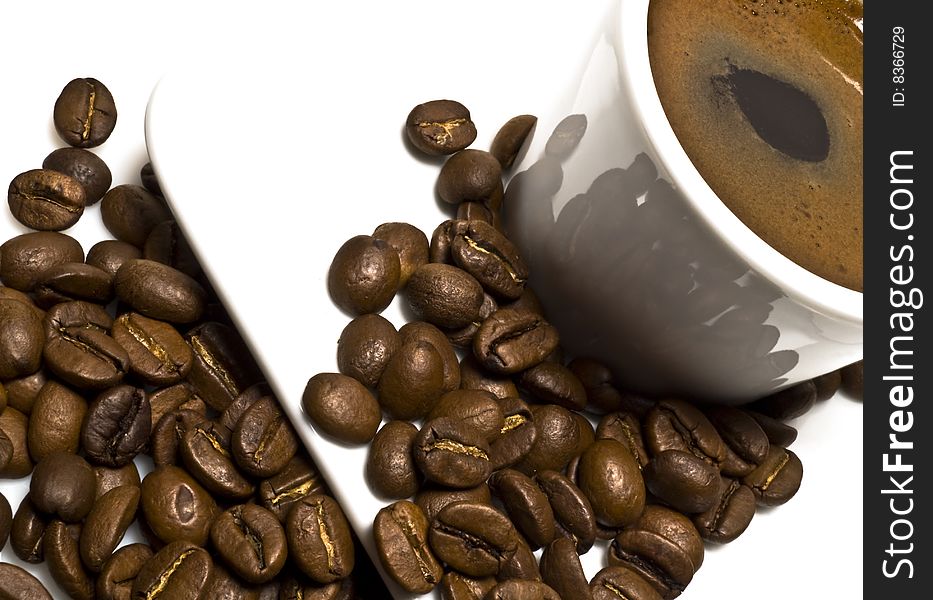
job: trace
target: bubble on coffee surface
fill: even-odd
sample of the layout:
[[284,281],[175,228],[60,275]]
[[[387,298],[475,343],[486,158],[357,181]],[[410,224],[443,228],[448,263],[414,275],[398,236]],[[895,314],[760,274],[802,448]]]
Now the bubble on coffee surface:
[[862,15],[862,3],[840,0],[813,2],[711,0],[703,3],[651,0],[649,16],[649,54],[657,90],[668,119],[686,153],[713,190],[739,219],[779,252],[819,276],[857,291],[862,289],[862,34],[858,24]]

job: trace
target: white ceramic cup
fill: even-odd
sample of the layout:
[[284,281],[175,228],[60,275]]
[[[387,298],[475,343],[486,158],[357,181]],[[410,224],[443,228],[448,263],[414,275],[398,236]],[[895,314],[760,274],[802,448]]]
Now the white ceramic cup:
[[[563,346],[575,355],[590,355],[609,363],[624,386],[652,395],[675,394],[728,403],[742,403],[862,359],[862,294],[820,278],[784,257],[743,224],[716,196],[682,149],[666,118],[651,75],[647,41],[648,0],[620,0],[595,41],[576,88],[554,112],[539,119],[536,134],[505,195],[504,214],[507,230],[530,259],[534,288],[561,333]],[[567,157],[556,157],[544,149],[548,140],[578,136],[579,116],[558,124],[567,115],[585,115],[587,127],[577,147]]]

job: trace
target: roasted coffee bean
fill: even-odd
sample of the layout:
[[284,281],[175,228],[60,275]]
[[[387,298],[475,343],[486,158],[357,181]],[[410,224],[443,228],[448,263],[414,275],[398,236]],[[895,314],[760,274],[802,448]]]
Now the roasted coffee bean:
[[580,430],[571,412],[560,406],[547,404],[530,406],[537,432],[535,442],[528,454],[514,467],[530,476],[540,470],[562,470],[574,456],[580,444]]
[[604,416],[600,421],[595,432],[597,439],[614,439],[625,445],[637,462],[643,468],[648,464],[649,458],[644,442],[640,424],[637,416],[629,412],[613,412]]
[[616,565],[604,568],[596,574],[590,584],[590,592],[593,600],[618,600],[622,598],[629,600],[662,600],[661,595],[643,578],[637,572],[622,565]]
[[81,389],[101,389],[113,386],[120,382],[129,368],[129,358],[124,348],[109,335],[112,319],[102,306],[86,302],[74,301],[56,305],[47,312],[44,324],[46,340],[43,352],[46,366],[57,376],[65,382]]
[[460,268],[445,264],[429,263],[420,267],[412,274],[406,287],[406,294],[410,307],[417,318],[443,328],[454,329],[464,327],[477,319],[483,302],[483,289],[480,283],[471,275]]
[[[41,369],[31,374],[6,381],[3,384],[5,387],[9,406],[25,414],[31,413],[34,403],[38,396],[39,392],[48,380],[45,370]],[[1,290],[10,288],[0,288]]]
[[47,309],[59,303],[75,300],[83,300],[103,304],[109,303],[113,296],[112,276],[101,269],[84,263],[76,262],[55,265],[46,270],[38,279],[34,288],[34,296],[37,306]]
[[277,474],[262,481],[259,485],[258,495],[262,505],[276,516],[280,522],[284,522],[288,512],[294,503],[311,494],[320,493],[326,493],[323,479],[316,467],[299,453]]
[[288,550],[284,529],[272,512],[254,504],[235,505],[218,516],[211,527],[210,536],[214,547],[221,558],[232,571],[249,583],[264,583],[275,577],[284,567]]
[[719,471],[706,461],[688,452],[677,450],[667,450],[653,457],[644,470],[644,479],[647,489],[660,500],[677,510],[689,514],[704,512],[714,505],[718,499],[720,479]]
[[65,591],[69,597],[78,600],[91,600],[95,597],[93,577],[87,573],[82,565],[77,540],[72,535],[65,523],[56,519],[51,522],[47,528],[44,537],[44,555],[53,578]]
[[429,524],[422,510],[414,503],[403,500],[381,509],[376,515],[373,527],[375,540],[380,560],[387,573],[405,590],[412,593],[428,593],[439,583],[444,570],[432,553],[428,545],[428,532]]
[[168,323],[146,317],[133,311],[121,315],[114,320],[111,332],[112,337],[125,349],[129,358],[130,370],[148,384],[162,386],[176,383],[186,376],[190,370],[193,362],[193,352],[180,333]]
[[364,444],[373,439],[381,421],[381,410],[378,402],[371,392],[358,380],[348,376],[336,373],[320,373],[309,379],[302,396],[302,406],[312,423],[324,433],[340,441],[351,444]]
[[506,308],[497,311],[484,321],[474,337],[473,352],[482,365],[493,372],[505,374],[517,373],[538,364],[558,346],[558,335],[556,329],[539,316]]
[[23,414],[11,406],[7,406],[0,415],[0,430],[7,439],[9,448],[4,452],[10,455],[5,465],[0,468],[0,476],[11,478],[18,478],[29,474],[34,467],[28,451],[27,433],[28,427],[28,418]]
[[388,361],[401,344],[400,336],[392,323],[383,317],[373,314],[366,314],[355,318],[344,328],[338,341],[337,352],[337,362],[340,372],[354,378],[367,387],[375,387]]
[[66,85],[56,100],[53,111],[53,123],[60,137],[71,146],[83,148],[96,147],[105,142],[114,129],[117,118],[117,112],[112,94],[104,84],[93,78],[75,78]]
[[163,202],[140,185],[124,184],[113,187],[107,192],[101,201],[101,217],[106,228],[116,239],[129,243],[138,248],[142,249],[149,234],[158,224],[172,219],[172,214]]
[[532,396],[542,402],[560,405],[571,410],[583,410],[587,403],[586,392],[581,382],[571,370],[559,363],[546,361],[538,364],[522,372],[518,380],[521,387]]
[[470,112],[465,106],[458,102],[450,100],[434,100],[415,106],[406,119],[406,133],[413,146],[422,152],[433,156],[451,154],[467,147],[476,139],[476,128],[470,117]]
[[122,547],[112,554],[103,564],[96,582],[96,592],[99,600],[131,600],[132,585],[137,575],[144,565],[150,561],[153,556],[153,551],[148,545],[140,543],[134,543]]
[[489,392],[478,390],[466,390],[458,389],[446,393],[438,401],[428,415],[428,420],[445,417],[468,424],[481,433],[488,443],[498,438],[505,424],[503,410],[496,398]]
[[199,277],[202,272],[201,266],[187,240],[176,221],[164,221],[153,227],[146,239],[142,249],[144,258],[168,265],[180,271],[193,278]]
[[428,484],[422,487],[415,497],[415,502],[424,512],[429,521],[433,522],[436,516],[447,506],[459,502],[468,502],[474,504],[492,505],[492,499],[490,491],[487,485],[483,483],[476,487],[467,489],[451,489]]
[[167,545],[158,552],[139,570],[132,587],[131,599],[143,598],[150,599],[163,598],[175,600],[197,600],[203,597],[202,593],[212,570],[213,562],[207,551],[185,541],[178,541]]
[[314,494],[306,497],[293,505],[286,519],[285,525],[289,554],[298,568],[315,582],[327,584],[345,578],[353,571],[355,555],[349,526],[342,510],[333,498],[320,494]]
[[152,430],[149,441],[150,447],[150,453],[156,466],[180,464],[181,460],[179,450],[183,439],[188,431],[205,419],[204,414],[199,412],[186,409],[178,409],[165,414],[159,421]]
[[399,329],[399,333],[402,344],[417,341],[427,342],[433,346],[441,357],[443,370],[443,392],[449,392],[459,388],[461,379],[459,363],[459,359],[453,347],[443,332],[432,324],[422,321],[413,321],[406,324]]
[[699,533],[704,540],[719,543],[727,543],[732,541],[744,532],[750,523],[756,511],[756,500],[751,488],[733,479],[720,477],[719,493],[716,502],[705,512],[695,515],[692,520]]
[[41,563],[44,559],[43,537],[48,524],[49,520],[36,509],[33,503],[27,494],[22,500],[13,517],[10,532],[10,545],[17,557],[26,562],[34,564]]
[[95,501],[100,499],[105,494],[116,487],[125,486],[131,486],[138,487],[141,482],[139,472],[134,462],[131,462],[121,467],[115,468],[100,466],[94,466],[95,478]]
[[224,410],[243,390],[262,380],[262,376],[245,343],[234,328],[218,322],[205,322],[187,332],[185,336],[194,353],[194,362],[187,379],[199,396],[211,407],[219,411]]
[[461,348],[469,349],[472,348],[473,339],[482,322],[498,309],[498,304],[492,296],[485,292],[483,303],[481,306],[477,320],[462,328],[445,331],[447,338],[452,345]]
[[817,389],[815,384],[812,380],[808,380],[775,393],[749,404],[748,408],[782,421],[793,419],[803,415],[813,407],[817,399]]
[[143,186],[154,195],[160,196],[164,195],[151,162],[147,162],[140,168],[140,180]]
[[6,497],[0,492],[0,550],[2,550],[5,546],[11,530],[13,516],[12,509]]
[[612,439],[602,439],[595,442],[582,454],[577,474],[576,482],[582,491],[592,503],[597,521],[609,527],[624,527],[636,521],[643,511],[646,499],[645,486],[638,464],[624,445]]
[[182,462],[189,473],[211,493],[227,500],[241,501],[250,497],[255,490],[255,486],[239,472],[230,451],[231,431],[221,424],[210,421],[202,421],[196,425],[187,429],[183,435],[178,450]]
[[27,305],[16,300],[8,299],[0,299],[0,357],[0,379],[11,379],[21,377],[37,371],[40,367],[45,336],[42,323],[34,310]]
[[507,376],[497,375],[486,371],[479,363],[476,357],[468,353],[460,362],[461,382],[461,388],[483,390],[490,392],[501,400],[508,398],[519,398],[518,390],[511,378]]
[[442,596],[444,600],[482,600],[485,596],[497,583],[494,577],[473,578],[454,571],[449,571],[444,574],[441,584]]
[[144,259],[132,259],[123,264],[114,276],[114,289],[118,298],[143,315],[151,318],[178,324],[185,324],[198,320],[203,314],[207,298],[205,290],[198,282],[182,272],[167,265]]
[[531,410],[526,403],[517,397],[503,399],[499,401],[503,416],[503,423],[498,436],[490,442],[490,459],[494,470],[514,465],[530,453],[537,440],[538,432]]
[[19,566],[4,562],[0,562],[0,597],[18,600],[52,600],[52,597],[40,581],[27,571]]
[[447,418],[438,418],[425,423],[414,441],[412,450],[415,463],[428,480],[453,488],[467,488],[474,487],[486,480],[491,472],[491,465],[489,459],[489,449],[483,433],[466,423]]
[[759,425],[746,411],[733,407],[722,406],[706,408],[706,415],[714,425],[728,448],[726,459],[720,467],[722,473],[730,476],[739,477],[746,475],[753,470],[755,466],[761,462],[767,454],[769,447],[769,442],[767,436]]
[[491,153],[480,150],[468,149],[458,152],[449,158],[442,167],[439,174],[436,188],[439,197],[446,202],[456,204],[464,201],[487,202],[497,193],[501,194],[502,184],[500,163]]
[[575,545],[578,554],[586,553],[592,546],[596,538],[596,525],[595,514],[589,500],[576,484],[567,477],[555,471],[544,470],[537,473],[534,480],[546,497],[554,515],[556,526],[555,530],[556,535],[569,538]]
[[95,502],[84,523],[79,541],[80,557],[86,567],[93,572],[100,572],[105,562],[112,554],[122,539],[127,529],[135,518],[140,496],[139,486],[125,485],[110,490]]
[[365,478],[374,494],[384,498],[399,499],[411,497],[419,490],[419,474],[412,453],[413,444],[419,430],[410,423],[403,421],[389,421],[377,432],[369,448],[365,469]]
[[81,437],[83,447],[88,457],[98,463],[106,466],[117,467],[127,464],[138,454],[148,441],[151,429],[151,410],[144,390],[126,385],[119,385],[106,390],[96,397],[89,407],[83,424]]
[[261,398],[265,396],[275,396],[267,382],[260,382],[249,387],[239,394],[230,405],[227,406],[221,413],[219,422],[230,430],[234,429],[242,416],[249,407]]
[[[169,412],[180,409],[190,410],[206,416],[207,405],[198,393],[188,382],[184,381],[177,384],[155,390],[149,395],[153,429],[162,417]],[[232,429],[236,422],[230,423],[224,413],[221,414],[221,423]],[[241,416],[241,412],[237,415],[236,420]]]
[[858,361],[841,369],[841,389],[849,396],[854,399],[859,400],[863,399],[864,376],[863,365],[863,361]]
[[455,221],[451,226],[450,255],[455,264],[474,277],[490,293],[497,297],[513,300],[521,295],[529,274],[528,269],[517,248],[501,233],[491,225],[481,221]]
[[354,315],[381,312],[390,304],[399,286],[401,270],[399,254],[388,242],[370,236],[358,235],[345,242],[336,253],[329,269],[327,283],[332,300],[342,309]]
[[484,600],[561,600],[561,596],[551,587],[539,581],[534,581],[519,579],[509,579],[498,584],[485,596]]
[[746,410],[747,414],[752,417],[765,433],[769,441],[771,446],[789,447],[796,440],[798,432],[795,428],[782,422],[757,412],[750,410]]
[[479,577],[498,574],[503,565],[509,561],[515,553],[518,543],[518,534],[509,519],[489,505],[458,502],[447,506],[439,512],[433,521],[429,533],[430,545],[436,556],[453,568],[468,575]]
[[592,600],[592,595],[589,589],[589,583],[585,575],[573,542],[569,538],[558,537],[547,546],[541,556],[540,568],[543,581],[557,592],[560,598],[578,598],[582,600]]
[[53,515],[69,523],[80,522],[88,513],[94,505],[96,480],[92,467],[80,456],[63,452],[53,452],[37,463],[30,481],[30,497],[37,509],[47,514]]
[[113,276],[126,261],[142,258],[142,253],[140,249],[127,242],[116,240],[104,240],[95,244],[88,250],[85,262],[90,265],[97,267]]
[[[295,432],[275,398],[271,396],[264,396],[246,410],[233,431],[231,442],[231,452],[238,466],[248,474],[257,477],[269,477],[281,471],[297,452],[299,443]],[[372,429],[374,434],[377,424]]]
[[80,262],[84,260],[84,252],[79,242],[66,234],[55,232],[30,232],[11,238],[0,245],[0,280],[5,285],[23,292],[30,292],[44,271],[54,265],[70,262]]
[[532,134],[537,122],[537,117],[530,115],[519,115],[508,120],[495,135],[490,148],[490,152],[499,162],[504,170],[510,169],[524,146]]
[[680,400],[663,400],[648,413],[643,424],[643,435],[652,455],[656,455],[666,450],[673,449],[690,452],[707,461],[718,468],[726,458],[726,447],[714,426],[699,409],[692,405]]
[[393,355],[387,364],[378,384],[379,402],[392,419],[411,420],[424,418],[444,392],[443,367],[443,360],[433,345],[423,341],[413,341],[402,345]]
[[64,385],[50,379],[41,389],[35,402],[29,420],[27,439],[30,455],[35,461],[40,461],[51,453],[58,451],[75,454],[79,449],[81,426],[88,406],[84,398]]
[[80,218],[84,211],[86,201],[85,190],[77,180],[63,173],[47,169],[34,169],[17,175],[9,185],[8,202],[11,213],[19,222],[33,229],[43,231],[59,231],[73,226]]
[[548,544],[554,539],[556,530],[555,517],[547,496],[530,477],[511,469],[503,469],[493,474],[488,481],[493,494],[498,497],[516,528],[525,538],[531,547],[535,550]]
[[112,173],[104,161],[94,153],[80,148],[66,147],[55,150],[46,157],[42,164],[42,169],[49,169],[70,176],[79,182],[84,189],[86,205],[91,205],[99,201],[110,187],[112,180]]
[[439,263],[452,264],[451,250],[452,240],[454,233],[454,227],[457,221],[448,219],[439,224],[432,233],[429,248],[429,263]]
[[210,527],[218,510],[216,504],[207,491],[182,469],[169,465],[158,467],[144,477],[141,486],[140,507],[146,523],[156,537],[167,544],[181,540],[196,545],[204,545],[208,538]]
[[791,450],[782,448],[778,446],[772,446],[765,460],[753,471],[742,479],[742,483],[750,487],[754,493],[758,504],[766,506],[775,506],[783,504],[795,495],[802,481],[803,469],[800,459]]
[[380,225],[373,232],[372,237],[386,242],[397,251],[400,261],[399,289],[405,286],[412,273],[419,267],[428,262],[429,252],[429,247],[427,238],[421,230],[407,223],[392,222]]

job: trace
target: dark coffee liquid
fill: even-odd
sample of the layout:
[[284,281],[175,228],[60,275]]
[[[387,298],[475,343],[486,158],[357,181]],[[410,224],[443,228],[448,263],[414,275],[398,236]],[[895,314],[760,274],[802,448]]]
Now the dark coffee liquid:
[[741,220],[775,249],[819,276],[855,290],[862,290],[862,34],[855,21],[862,18],[862,2],[827,0],[820,2],[710,0],[695,2],[679,0],[652,0],[649,10],[648,39],[653,76],[668,119],[689,157],[717,195]]

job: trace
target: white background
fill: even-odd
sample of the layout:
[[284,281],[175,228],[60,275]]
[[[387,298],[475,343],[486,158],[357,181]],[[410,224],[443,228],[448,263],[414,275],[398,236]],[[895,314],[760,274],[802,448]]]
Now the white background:
[[[486,147],[498,125],[517,113],[548,111],[548,81],[557,82],[568,65],[553,62],[553,70],[526,67],[521,44],[539,37],[531,53],[561,58],[560,45],[574,46],[573,30],[597,13],[552,2],[539,11],[497,6],[496,2],[476,2],[455,11],[435,9],[433,3],[346,3],[340,8],[314,11],[296,4],[57,2],[4,4],[0,10],[0,113],[3,124],[0,145],[0,183],[37,166],[60,143],[51,125],[52,106],[63,85],[76,76],[96,77],[112,90],[119,113],[116,131],[97,152],[113,170],[114,184],[138,182],[139,168],[147,161],[143,122],[150,92],[166,72],[161,111],[150,136],[169,177],[163,182],[201,256],[240,321],[291,415],[299,419],[300,384],[316,372],[334,370],[333,348],[347,317],[329,305],[323,281],[328,263],[339,242],[388,220],[406,220],[429,232],[445,215],[431,198],[437,165],[412,159],[402,145],[398,127],[411,105],[435,97],[456,96],[472,107],[480,132],[475,148]],[[802,458],[806,474],[799,494],[783,508],[760,511],[746,534],[725,548],[708,548],[706,561],[683,598],[705,600],[861,597],[862,463],[862,405],[837,396],[797,422],[801,435],[793,448]],[[298,430],[328,464],[333,486],[365,540],[372,502],[358,476],[360,452],[334,448],[301,421]],[[87,247],[107,235],[93,207],[70,232]],[[370,115],[341,115],[340,106],[360,106],[360,95],[389,103],[388,124]],[[378,62],[371,57],[389,52],[396,41],[406,57],[426,47],[423,64]],[[0,240],[25,231],[4,209],[0,211]],[[22,480],[0,484],[15,510],[28,485]],[[472,35],[448,38],[456,14],[469,23]],[[592,552],[584,558],[590,576],[601,566],[602,556]],[[283,224],[277,209],[297,206],[299,218]],[[458,68],[464,77],[438,76],[433,86],[431,71]],[[482,78],[471,67],[478,61],[498,67]],[[399,326],[403,314],[396,302],[385,314]],[[261,267],[251,261],[262,255],[286,258]],[[412,80],[398,73],[425,72],[418,85],[399,84]],[[477,60],[490,45],[510,52]],[[0,552],[3,560],[21,564],[7,547]],[[320,130],[308,125],[305,108],[319,121]],[[300,97],[279,97],[280,90],[299,90]],[[28,567],[48,582],[44,567]],[[198,94],[190,100],[182,97],[187,86]],[[281,86],[283,78],[303,84]],[[342,130],[340,141],[327,145]]]

